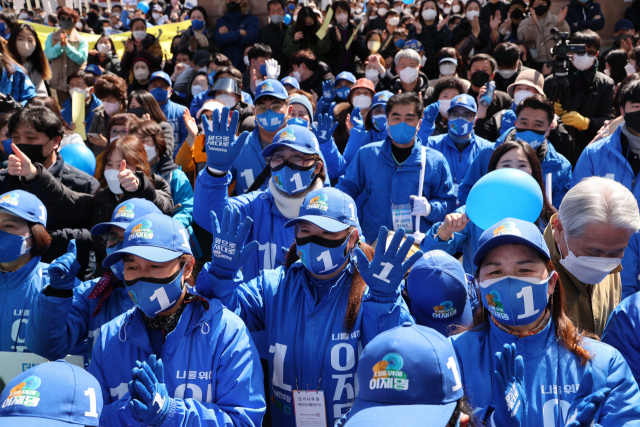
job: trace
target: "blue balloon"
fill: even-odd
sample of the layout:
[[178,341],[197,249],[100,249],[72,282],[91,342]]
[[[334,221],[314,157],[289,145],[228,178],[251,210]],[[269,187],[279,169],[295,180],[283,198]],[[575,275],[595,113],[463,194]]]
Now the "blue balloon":
[[94,175],[96,167],[96,159],[93,153],[89,148],[82,144],[72,143],[63,147],[59,152],[65,162],[70,165],[75,167],[80,170],[83,171],[92,176]]
[[291,23],[292,19],[291,15],[290,14],[286,14],[283,20],[283,22],[285,25],[289,25]]
[[403,0],[403,3],[409,5],[414,3],[414,0]]
[[503,168],[489,173],[476,182],[469,193],[466,204],[466,214],[478,227],[485,230],[505,218],[515,218],[533,223],[539,218],[543,204],[543,195],[539,184],[532,176],[522,171],[511,168]]
[[137,3],[137,9],[141,10],[143,13],[147,14],[149,10],[149,6],[147,2],[141,1]]

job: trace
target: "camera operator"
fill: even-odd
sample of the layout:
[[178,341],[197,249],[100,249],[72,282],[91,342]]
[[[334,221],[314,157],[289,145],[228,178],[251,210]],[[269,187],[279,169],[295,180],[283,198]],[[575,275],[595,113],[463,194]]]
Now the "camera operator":
[[614,83],[612,79],[596,69],[596,61],[601,43],[600,36],[591,30],[585,30],[572,35],[570,41],[571,45],[584,44],[587,52],[580,54],[576,53],[570,54],[571,61],[568,72],[570,103],[561,104],[558,100],[558,95],[554,97],[552,92],[554,75],[548,76],[545,80],[544,90],[547,97],[553,101],[556,113],[560,116],[564,125],[574,129],[574,139],[577,158],[607,120],[614,118],[614,112],[612,104],[614,89]]

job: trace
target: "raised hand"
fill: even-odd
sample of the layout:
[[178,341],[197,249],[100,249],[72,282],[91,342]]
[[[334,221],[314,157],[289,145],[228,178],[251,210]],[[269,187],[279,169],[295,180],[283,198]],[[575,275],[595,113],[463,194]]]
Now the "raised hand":
[[230,108],[225,106],[221,112],[218,110],[213,111],[211,126],[208,120],[204,114],[201,118],[205,134],[205,144],[207,155],[207,166],[222,173],[228,171],[239,155],[249,134],[245,132],[237,138],[235,136],[239,119],[239,115],[238,111],[233,111],[230,122],[228,120]]
[[81,267],[77,260],[76,240],[73,239],[69,241],[67,253],[61,256],[52,262],[49,267],[50,284],[54,289],[61,290],[72,290],[75,285],[75,278]]
[[334,122],[333,118],[329,114],[318,115],[318,120],[317,125],[312,124],[311,128],[319,143],[323,144],[327,142],[331,139],[334,132],[338,125],[337,121]]
[[7,171],[10,175],[15,176],[24,177],[28,180],[33,179],[37,174],[37,169],[32,163],[30,159],[23,153],[19,150],[15,144],[11,144],[13,154],[10,155],[8,159]]
[[183,120],[187,129],[189,136],[196,137],[198,133],[198,127],[195,118],[192,117],[190,113],[188,108],[185,108],[184,112],[183,113]]
[[438,234],[441,239],[446,241],[449,240],[453,233],[461,231],[465,228],[469,221],[469,219],[467,215],[463,213],[458,213],[454,212],[445,216],[445,218],[442,224],[439,229]]
[[496,427],[519,427],[522,423],[525,405],[524,382],[524,364],[522,356],[516,356],[516,344],[505,344],[502,352],[495,353],[493,359],[493,364],[495,368],[494,374],[494,387],[493,391],[494,397],[495,411],[493,414],[493,422]]
[[123,159],[121,162],[119,172],[117,176],[121,186],[124,190],[131,193],[136,191],[139,187],[140,183],[134,172],[126,168],[126,160]]
[[361,114],[361,110],[359,107],[355,107],[350,115],[350,120],[352,127],[359,131],[364,131],[364,121]]
[[434,123],[436,119],[439,112],[440,105],[440,101],[439,100],[429,105],[424,109],[423,118],[426,121],[430,123]]
[[396,295],[405,274],[413,265],[423,255],[423,251],[418,251],[405,261],[405,259],[415,240],[413,236],[409,235],[401,247],[400,244],[405,235],[405,230],[402,228],[398,229],[387,249],[386,246],[388,230],[384,225],[379,232],[377,249],[373,260],[370,262],[360,248],[355,248],[355,252],[358,262],[358,268],[361,275],[365,282],[369,287],[372,294],[378,297],[387,297]]
[[334,90],[334,83],[330,80],[326,80],[322,82],[322,96],[326,102],[331,102],[333,99],[335,95]]
[[[441,30],[444,25],[447,25],[452,15],[448,15],[438,23],[437,28],[438,31]],[[417,22],[419,20],[414,20],[414,22]],[[417,30],[417,27],[416,28]]]
[[240,213],[237,208],[231,209],[227,206],[224,209],[222,224],[220,224],[214,211],[210,211],[213,239],[212,256],[213,272],[215,276],[223,278],[232,277],[244,266],[253,252],[258,248],[259,244],[256,240],[245,245],[245,241],[250,231],[253,221],[250,217],[246,217],[244,222],[240,225]]
[[147,362],[142,362],[141,368],[134,368],[133,373],[133,386],[138,398],[133,398],[129,403],[129,409],[132,415],[136,419],[141,419],[144,424],[148,426],[157,426],[163,423],[169,411],[171,404],[171,400],[164,382],[164,376],[162,360],[156,358],[156,354],[150,356]]
[[268,79],[278,79],[279,76],[281,71],[281,68],[276,59],[269,59],[265,61],[266,69],[266,74],[268,75],[264,76]]
[[558,13],[557,18],[557,24],[559,25],[563,23],[567,15],[568,11],[568,7],[566,6]]
[[590,365],[586,370],[581,381],[575,397],[567,413],[568,418],[566,422],[566,427],[591,427],[596,415],[598,410],[611,391],[611,388],[604,388],[593,391],[594,384],[592,367]]

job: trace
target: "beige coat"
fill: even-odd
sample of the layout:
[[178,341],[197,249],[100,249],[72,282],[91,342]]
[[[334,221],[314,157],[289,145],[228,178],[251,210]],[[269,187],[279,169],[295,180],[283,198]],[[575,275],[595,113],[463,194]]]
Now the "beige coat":
[[[81,69],[85,69],[86,63],[78,64],[72,60],[63,52],[63,53],[49,63],[53,74],[49,83],[52,88],[63,92],[67,92],[67,76]],[[78,51],[82,40],[82,36],[74,29],[67,39],[67,42]],[[61,29],[51,34],[51,45],[53,46],[60,43],[60,35]]]
[[557,271],[564,290],[567,316],[582,330],[593,333],[601,337],[604,331],[609,316],[620,302],[622,294],[620,272],[623,268],[619,266],[601,282],[595,285],[589,285],[581,282],[560,264],[561,257],[553,236],[553,225],[557,217],[556,213],[551,219],[544,233],[544,238],[550,252],[552,261]]
[[[570,28],[565,19],[562,24],[558,25],[558,20],[557,16],[547,12],[543,17],[537,17],[537,24],[532,20],[531,15],[524,19],[520,24],[517,31],[518,39],[524,40],[526,47],[530,50],[536,48],[538,55],[536,62],[549,62],[552,58],[549,50],[557,43],[552,37],[549,37],[551,28],[556,28],[561,32],[569,32]],[[540,44],[546,39],[544,46]]]

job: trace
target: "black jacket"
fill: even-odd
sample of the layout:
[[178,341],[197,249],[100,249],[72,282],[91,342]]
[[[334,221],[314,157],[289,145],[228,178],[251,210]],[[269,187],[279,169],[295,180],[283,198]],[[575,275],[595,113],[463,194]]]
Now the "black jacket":
[[88,194],[95,194],[100,185],[97,179],[90,175],[70,165],[65,163],[60,155],[57,160],[49,169],[49,172],[59,181],[65,186],[73,191]]
[[369,21],[366,25],[363,34],[367,34],[370,31],[376,29],[383,31],[387,28],[387,25],[384,18],[378,15],[376,17],[370,20]]
[[479,18],[482,24],[490,25],[490,19],[495,15],[496,11],[500,11],[501,15],[501,22],[508,18],[508,13],[509,3],[502,0],[498,0],[496,4],[488,2],[481,7]]
[[632,22],[637,33],[640,29],[640,1],[636,0],[629,6],[625,12],[625,16],[624,17]]
[[[370,53],[362,37],[358,34],[353,40],[349,50],[345,48],[349,38],[356,28],[352,22],[348,22],[346,31],[347,36],[345,41],[344,34],[341,41],[338,41],[336,34],[335,24],[330,27],[328,32],[331,42],[331,57],[330,66],[333,74],[336,75],[343,71],[351,72],[357,79],[364,77],[364,63]],[[350,57],[345,67],[342,66],[344,57],[350,53]]]
[[518,61],[518,71],[513,75],[507,79],[503,77],[496,71],[495,75],[493,79],[496,85],[496,89],[503,92],[507,92],[508,86],[514,83],[519,74],[523,71],[530,68],[523,66],[521,61]]
[[312,89],[318,96],[322,96],[322,82],[326,80],[334,81],[335,78],[331,71],[330,67],[326,63],[319,61],[317,65],[316,69],[312,75],[307,79],[299,83],[301,90],[311,93]]
[[[411,91],[417,94],[421,94],[423,101],[427,99],[426,94],[427,90],[429,87],[429,80],[425,74],[419,71],[416,87]],[[399,75],[398,75],[391,79],[389,88],[385,89],[390,91],[396,95],[399,91],[407,92],[403,88],[401,79]]]
[[[569,24],[572,34],[578,31],[589,29],[595,31],[603,30],[605,23],[605,17],[601,10],[600,4],[596,3],[591,0],[584,4],[576,0],[571,0],[568,6],[568,10],[566,18],[566,22]],[[594,18],[599,15],[598,19]]]
[[121,75],[121,65],[120,60],[117,55],[115,55],[110,52],[103,60],[99,55],[89,55],[87,61],[87,65],[97,65],[103,68],[107,72],[115,74],[119,76]]
[[[574,158],[577,159],[586,146],[592,141],[599,129],[603,126],[605,121],[615,118],[612,102],[614,93],[614,83],[611,78],[600,72],[596,72],[590,86],[571,93],[571,103],[570,108],[563,106],[566,111],[576,111],[585,117],[589,118],[590,122],[588,128],[583,131],[571,131],[572,127],[566,127],[573,133],[575,142],[575,153]],[[547,97],[551,97],[551,80],[554,75],[550,75],[545,78],[544,90]],[[561,153],[571,161],[571,159],[565,153]]]
[[[272,52],[271,57],[277,61],[281,68],[281,73],[279,77],[280,78],[284,77],[289,67],[289,59],[284,55],[283,50],[285,35],[288,27],[282,23],[282,30],[277,24],[269,23],[260,29],[259,36],[259,42],[270,46]],[[248,88],[250,86],[243,86],[244,88]]]
[[[474,129],[481,129],[485,127],[485,123],[493,117],[497,113],[503,110],[505,110],[511,107],[512,100],[510,96],[505,92],[500,91],[496,89],[491,103],[487,109],[485,118],[483,119],[478,118],[475,125],[474,124]],[[468,94],[474,98],[477,103],[478,93],[471,88],[469,88]],[[476,132],[479,136],[484,137],[480,133]],[[489,139],[490,141],[495,142],[495,139]]]
[[56,259],[67,253],[68,244],[70,240],[76,239],[77,260],[81,267],[79,272],[76,277],[83,281],[90,280],[95,277],[96,263],[96,258],[93,238],[89,230],[85,229],[72,229],[67,228],[53,231],[49,230],[52,241],[46,252],[42,257],[42,262],[50,264]]

